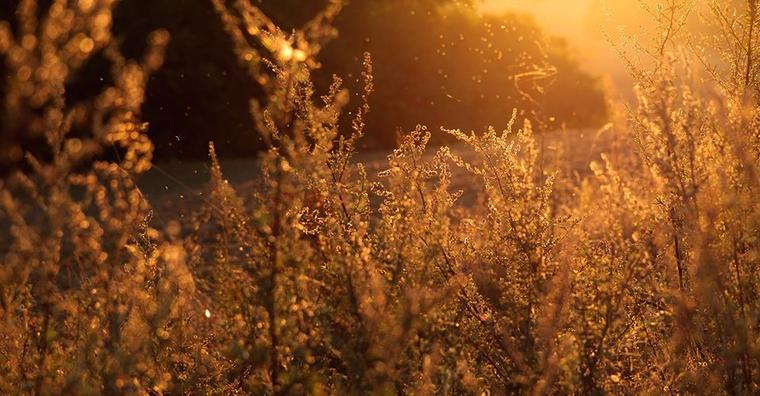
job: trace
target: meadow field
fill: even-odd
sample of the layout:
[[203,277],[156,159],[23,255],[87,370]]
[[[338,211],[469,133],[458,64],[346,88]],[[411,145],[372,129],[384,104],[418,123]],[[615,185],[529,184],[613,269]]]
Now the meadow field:
[[[0,97],[0,395],[745,395],[760,394],[760,13],[757,0],[551,1],[513,7],[511,0],[200,0],[196,1],[12,0],[0,6]],[[591,33],[557,23],[581,23],[580,5],[589,9]],[[624,12],[604,19],[615,4]],[[600,55],[602,43],[616,58]]]

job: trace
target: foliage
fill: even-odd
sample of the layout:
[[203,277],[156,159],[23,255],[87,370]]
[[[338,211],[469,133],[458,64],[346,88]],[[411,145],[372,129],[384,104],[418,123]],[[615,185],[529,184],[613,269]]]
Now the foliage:
[[[531,122],[514,113],[503,132],[489,127],[482,133],[442,130],[456,145],[429,150],[433,133],[421,125],[404,135],[377,173],[355,155],[370,118],[370,95],[378,88],[371,55],[364,54],[359,107],[347,111],[350,95],[336,76],[326,94],[318,98],[313,76],[344,3],[333,0],[298,29],[288,33],[248,0],[212,0],[212,4],[233,45],[234,54],[261,88],[261,98],[250,101],[250,116],[267,148],[259,154],[253,191],[239,190],[226,181],[213,142],[209,147],[211,175],[202,205],[191,219],[167,219],[159,230],[134,178],[152,166],[152,145],[139,116],[148,76],[160,66],[169,37],[164,30],[151,34],[143,60],[126,60],[111,36],[112,0],[53,1],[49,8],[38,9],[36,0],[21,1],[15,24],[0,24],[0,52],[6,57],[4,120],[20,133],[44,135],[47,155],[25,154],[26,165],[0,180],[0,391],[5,394],[462,394],[758,394],[759,249],[758,162],[760,155],[757,78],[757,1],[712,4],[713,32],[739,49],[716,51],[713,38],[690,34],[692,5],[670,0],[652,12],[659,27],[651,48],[636,42],[652,62],[630,64],[637,79],[637,105],[599,134],[615,132],[610,150],[586,163],[590,173],[571,168],[570,146],[551,156]],[[72,99],[67,85],[96,53],[111,64],[113,84],[94,97]],[[348,129],[340,118],[350,113]],[[113,161],[103,151],[116,150]]]

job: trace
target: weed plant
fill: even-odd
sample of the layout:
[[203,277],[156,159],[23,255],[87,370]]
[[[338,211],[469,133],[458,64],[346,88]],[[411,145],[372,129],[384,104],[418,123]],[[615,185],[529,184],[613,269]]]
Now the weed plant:
[[[376,176],[357,159],[357,143],[363,136],[373,85],[371,56],[364,54],[363,89],[355,106],[337,76],[328,92],[319,97],[311,81],[320,50],[336,32],[330,25],[344,4],[335,0],[300,29],[286,33],[248,0],[211,0],[234,44],[235,52],[267,99],[250,103],[251,114],[267,150],[259,153],[253,191],[240,192],[227,182],[212,143],[209,148],[211,171],[202,206],[191,219],[172,219],[158,227],[135,179],[152,166],[152,145],[139,115],[148,76],[160,66],[169,37],[163,30],[151,34],[143,60],[125,59],[110,33],[114,0],[55,0],[43,7],[33,0],[19,1],[16,21],[0,23],[0,52],[6,61],[3,126],[45,139],[47,150],[25,153],[25,164],[0,179],[0,389],[3,394],[677,394],[756,394],[760,392],[759,295],[760,233],[760,75],[757,1],[711,2],[702,15],[710,35],[693,33],[689,21],[698,8],[689,2],[668,0],[651,10],[656,26],[653,43],[634,42],[650,62],[628,62],[636,79],[636,103],[599,134],[614,148],[587,162],[588,173],[566,166],[572,146],[550,157],[530,121],[511,117],[503,131],[431,131],[421,125],[403,136]],[[92,98],[74,101],[65,88],[94,56],[112,63],[112,83]],[[460,144],[435,149],[427,145],[433,133],[451,134]],[[351,111],[351,130],[340,130],[340,116]],[[466,191],[455,189],[454,175],[464,175]]]

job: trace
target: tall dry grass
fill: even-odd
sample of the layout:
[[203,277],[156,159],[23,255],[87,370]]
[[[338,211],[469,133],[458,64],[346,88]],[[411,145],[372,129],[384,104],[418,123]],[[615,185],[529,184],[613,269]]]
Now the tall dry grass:
[[[318,98],[310,78],[320,50],[336,32],[330,27],[343,2],[334,0],[300,30],[285,33],[253,4],[244,0],[212,0],[240,59],[265,92],[266,101],[251,102],[251,114],[268,149],[259,154],[256,189],[243,195],[227,182],[211,143],[211,173],[203,205],[191,219],[174,219],[155,229],[150,207],[135,184],[135,177],[150,167],[152,147],[138,116],[148,75],[160,65],[167,32],[154,32],[143,60],[125,60],[110,32],[113,1],[55,1],[42,11],[35,0],[20,1],[15,24],[0,24],[0,49],[7,67],[3,122],[22,132],[44,136],[48,151],[26,154],[26,164],[0,180],[0,292],[0,392],[8,394],[753,394],[758,392],[759,245],[758,162],[760,151],[757,1],[711,3],[702,21],[713,27],[695,34],[687,22],[694,12],[689,3],[669,0],[651,12],[659,27],[652,43],[634,42],[649,61],[628,63],[637,79],[637,104],[599,134],[614,148],[588,164],[589,173],[566,166],[572,146],[550,156],[528,120],[511,119],[504,129],[473,133],[444,129],[461,143],[456,149],[427,147],[432,132],[421,126],[404,136],[375,179],[357,159],[356,147],[363,134],[373,86],[371,57],[365,54],[364,91],[357,93],[360,105],[352,105],[337,76],[328,93]],[[65,85],[95,55],[111,61],[114,84],[89,100],[69,103]],[[339,116],[349,110],[353,117],[352,130],[340,130]],[[468,191],[455,190],[454,175],[463,173]],[[462,204],[463,193],[476,197]]]

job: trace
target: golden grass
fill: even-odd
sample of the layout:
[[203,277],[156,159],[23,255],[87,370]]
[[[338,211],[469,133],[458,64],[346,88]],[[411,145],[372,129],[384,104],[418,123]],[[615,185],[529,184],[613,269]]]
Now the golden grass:
[[[160,66],[167,33],[155,32],[143,61],[125,60],[110,35],[111,1],[55,1],[38,21],[37,1],[25,0],[18,5],[19,34],[0,23],[0,49],[8,68],[5,109],[9,121],[46,138],[50,156],[26,155],[28,165],[0,180],[0,392],[7,394],[749,394],[758,393],[760,293],[759,80],[756,0],[738,6],[715,3],[711,17],[719,36],[694,41],[687,28],[688,4],[670,0],[654,15],[660,29],[652,46],[636,43],[650,59],[644,67],[628,61],[637,82],[638,103],[599,133],[603,155],[578,169],[577,142],[555,138],[547,145],[527,121],[512,119],[504,130],[432,132],[422,126],[404,136],[375,177],[355,158],[373,86],[371,56],[365,54],[365,88],[350,131],[339,131],[339,116],[348,102],[339,77],[325,96],[316,99],[310,77],[320,48],[335,33],[330,26],[343,4],[335,0],[301,30],[286,34],[250,2],[213,0],[241,60],[264,89],[266,100],[251,103],[251,112],[268,149],[259,154],[256,186],[242,195],[227,181],[211,144],[210,178],[201,207],[191,218],[164,219],[158,230],[149,204],[133,181],[151,166],[152,146],[138,117],[148,74]],[[113,62],[114,83],[88,104],[66,104],[65,82],[97,51]],[[455,149],[426,147],[432,133],[450,133],[461,143]],[[119,148],[118,160],[103,161],[103,148]],[[699,71],[716,58],[720,67]]]

